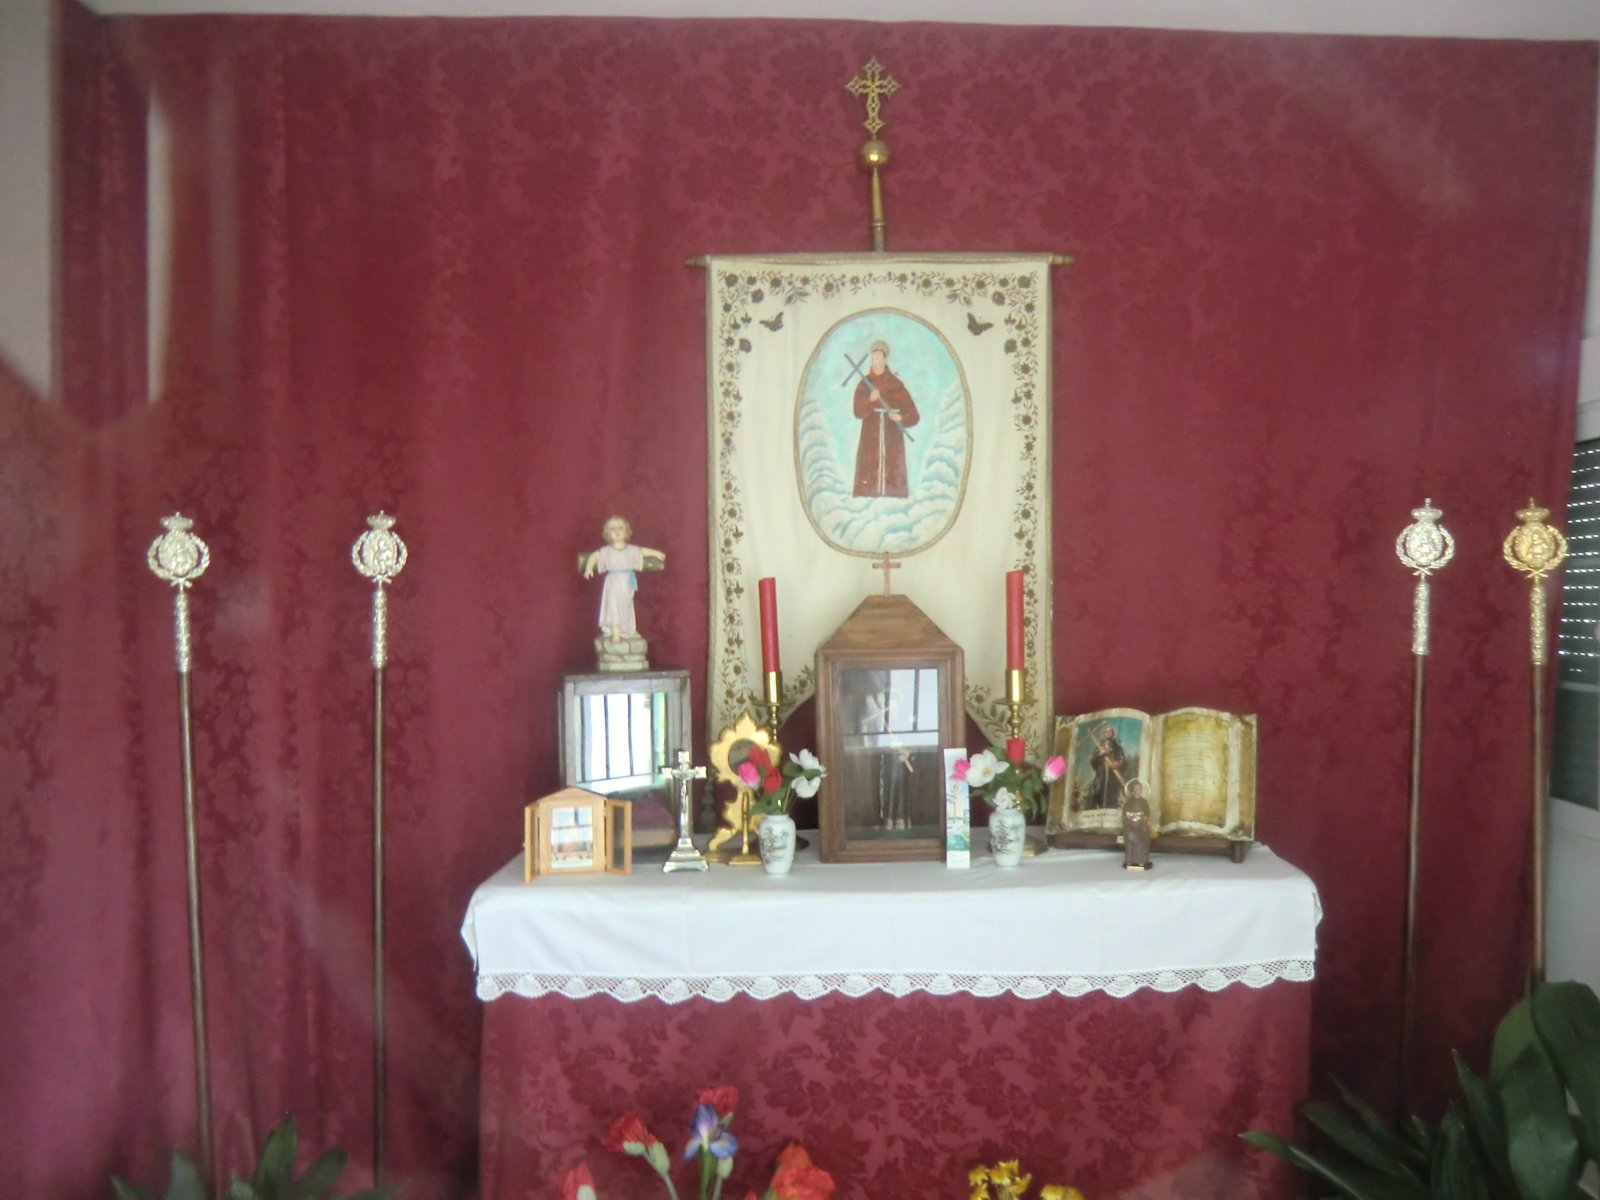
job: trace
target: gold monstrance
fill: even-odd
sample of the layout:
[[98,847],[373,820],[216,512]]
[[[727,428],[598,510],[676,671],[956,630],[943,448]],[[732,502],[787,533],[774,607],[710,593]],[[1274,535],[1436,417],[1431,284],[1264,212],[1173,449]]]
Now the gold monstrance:
[[199,1143],[200,1175],[208,1188],[214,1183],[204,965],[203,922],[199,874],[190,695],[191,642],[187,590],[209,566],[209,550],[205,543],[191,532],[194,523],[179,512],[161,520],[167,532],[153,541],[147,553],[147,566],[160,579],[174,585],[174,632],[179,695],[179,724],[186,869],[191,994]]
[[1410,785],[1406,871],[1406,901],[1403,937],[1403,1009],[1399,1095],[1401,1115],[1409,1113],[1415,1054],[1415,944],[1425,670],[1429,630],[1429,574],[1449,563],[1454,551],[1454,540],[1438,521],[1443,514],[1426,499],[1422,508],[1410,510],[1414,519],[1397,538],[1396,553],[1403,565],[1417,575],[1413,596],[1412,656],[1413,662],[1413,695]]
[[374,1021],[373,1060],[373,1160],[375,1181],[381,1184],[384,1178],[386,1129],[386,1023],[384,951],[385,937],[384,917],[383,676],[386,659],[387,604],[385,588],[405,567],[408,556],[406,544],[393,530],[395,518],[381,511],[367,518],[368,530],[360,535],[352,547],[350,560],[360,574],[373,582],[372,619],[372,658],[374,689],[373,750],[373,1013]]
[[1502,551],[1507,562],[1530,578],[1530,643],[1532,671],[1532,751],[1531,756],[1533,929],[1530,987],[1543,983],[1545,974],[1545,937],[1546,767],[1543,740],[1543,711],[1545,666],[1547,658],[1546,605],[1543,577],[1559,566],[1566,556],[1567,544],[1564,535],[1543,521],[1549,512],[1530,499],[1527,506],[1516,514],[1522,523],[1506,537]]
[[867,116],[863,124],[870,136],[860,149],[861,163],[870,171],[871,187],[871,214],[870,227],[873,251],[882,253],[886,248],[885,234],[886,228],[883,205],[880,173],[890,160],[888,146],[877,136],[884,125],[880,115],[882,101],[899,89],[899,84],[885,73],[876,58],[872,56],[862,69],[862,73],[845,84],[847,90],[865,100]]

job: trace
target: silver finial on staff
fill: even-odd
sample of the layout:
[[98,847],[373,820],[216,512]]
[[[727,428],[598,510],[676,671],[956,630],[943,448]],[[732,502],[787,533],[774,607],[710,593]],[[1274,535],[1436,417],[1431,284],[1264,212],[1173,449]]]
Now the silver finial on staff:
[[1530,499],[1527,506],[1516,514],[1521,524],[1508,535],[1503,544],[1503,555],[1508,564],[1527,575],[1530,581],[1530,654],[1532,669],[1532,742],[1531,765],[1532,805],[1532,951],[1530,967],[1530,986],[1538,986],[1545,978],[1546,802],[1546,772],[1543,726],[1543,715],[1547,650],[1545,575],[1557,568],[1567,556],[1567,542],[1563,534],[1543,521],[1550,513]]
[[1453,537],[1438,522],[1442,514],[1427,498],[1421,508],[1410,510],[1414,520],[1398,536],[1395,548],[1401,563],[1418,576],[1413,595],[1412,651],[1413,671],[1410,790],[1408,816],[1406,875],[1406,901],[1403,937],[1403,1013],[1400,1062],[1399,1103],[1402,1120],[1409,1111],[1415,1060],[1416,940],[1424,690],[1429,636],[1429,574],[1450,562],[1455,549]]
[[384,1176],[386,1116],[386,1024],[384,951],[383,748],[383,675],[387,657],[386,645],[387,623],[386,587],[406,565],[408,554],[404,541],[393,532],[395,518],[381,511],[367,518],[369,529],[358,537],[351,550],[351,561],[360,574],[373,581],[372,628],[372,657],[374,688],[373,751],[373,967],[374,1050],[373,1055],[373,1182],[381,1184]]
[[194,523],[179,512],[161,520],[167,532],[154,539],[147,553],[147,563],[152,573],[175,588],[174,617],[175,650],[179,692],[179,723],[185,845],[193,1040],[199,1136],[199,1166],[202,1179],[211,1185],[213,1156],[201,904],[193,765],[190,691],[191,641],[187,589],[209,567],[210,557],[207,545],[191,532]]

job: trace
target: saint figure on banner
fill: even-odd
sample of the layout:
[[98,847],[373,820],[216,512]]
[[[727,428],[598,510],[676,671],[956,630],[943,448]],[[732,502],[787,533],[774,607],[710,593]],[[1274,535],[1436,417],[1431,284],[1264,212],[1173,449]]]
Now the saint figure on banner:
[[905,442],[908,436],[905,431],[918,423],[920,417],[912,396],[902,381],[888,368],[889,344],[879,339],[871,344],[869,371],[858,379],[853,398],[853,413],[861,423],[855,469],[853,495],[857,497],[884,497],[905,498],[908,494]]

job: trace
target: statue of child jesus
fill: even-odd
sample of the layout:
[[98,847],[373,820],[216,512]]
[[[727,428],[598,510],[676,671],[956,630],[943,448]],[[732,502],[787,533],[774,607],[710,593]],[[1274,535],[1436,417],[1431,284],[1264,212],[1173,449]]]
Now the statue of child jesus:
[[666,554],[658,550],[630,544],[632,533],[629,521],[614,514],[604,522],[602,534],[607,544],[589,554],[583,562],[583,576],[590,579],[598,572],[605,576],[601,597],[598,621],[604,640],[612,643],[639,640],[634,609],[634,593],[637,589],[637,572],[646,569],[647,559],[657,569],[664,567]]

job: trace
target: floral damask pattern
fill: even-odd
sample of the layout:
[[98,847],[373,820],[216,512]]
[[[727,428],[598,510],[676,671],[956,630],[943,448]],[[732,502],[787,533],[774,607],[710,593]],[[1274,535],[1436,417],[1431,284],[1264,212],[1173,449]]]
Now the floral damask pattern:
[[[352,1187],[369,1156],[369,588],[349,567],[348,546],[377,508],[395,514],[413,558],[389,596],[388,749],[390,1169],[422,1200],[471,1194],[478,1147],[479,1004],[456,930],[472,888],[516,852],[519,805],[558,782],[551,702],[563,674],[589,668],[591,599],[571,565],[608,511],[622,511],[673,566],[639,612],[657,661],[697,668],[707,660],[704,279],[684,261],[706,253],[831,251],[868,245],[859,104],[841,85],[874,53],[903,85],[887,108],[889,245],[895,249],[1048,250],[1077,256],[1054,290],[1055,708],[1210,706],[1262,715],[1260,832],[1323,893],[1315,1056],[1381,1094],[1397,1034],[1409,690],[1409,578],[1392,559],[1392,539],[1425,494],[1445,509],[1458,557],[1436,582],[1421,875],[1422,1064],[1441,1081],[1452,1044],[1473,1053],[1521,981],[1527,740],[1526,596],[1496,548],[1530,493],[1561,513],[1576,375],[1596,89],[1594,45],[827,22],[93,17],[63,23],[80,102],[63,109],[67,145],[110,153],[64,164],[63,382],[85,382],[82,406],[0,385],[0,942],[6,947],[0,1111],[12,1187],[30,1196],[98,1195],[110,1171],[152,1181],[193,1128],[170,596],[142,562],[164,514],[190,514],[214,559],[194,593],[194,714],[219,1154],[240,1164],[288,1108],[306,1141],[350,1148]],[[891,1131],[853,1125],[827,1149],[867,1179],[910,1166],[919,1114],[954,1104],[987,1162],[1001,1149],[1122,1187],[1113,1139],[1001,1142],[1027,1107],[1019,1090],[916,1090],[903,1065],[947,1016],[895,1024],[854,1003],[770,1013],[795,1052],[749,1091],[797,1098],[748,1126],[773,1139],[831,1104],[860,1105],[827,1081],[863,1045],[902,1105]],[[153,397],[143,390],[144,313],[125,312],[146,187],[125,154],[149,93],[169,119],[171,260],[145,264],[167,318]],[[586,1105],[620,1108],[625,1064],[652,1064],[662,1031],[628,1021],[590,1059],[609,1093],[535,1060],[517,1120],[498,1116],[488,1149]],[[1112,1114],[1119,1137],[1151,1097],[1170,1114],[1179,1086],[1150,1071],[1128,1082],[1071,1056],[1053,1065],[1064,1099]],[[1240,1039],[1181,1093],[1238,1129],[1257,1118],[1224,1102],[1259,1059]],[[1157,1136],[1155,1123],[1134,1144],[1176,1180],[1213,1170],[1196,1143]],[[1028,1037],[1006,1070],[1034,1072],[1044,1038]],[[662,1112],[712,1071],[663,1082]],[[711,1044],[706,1061],[736,1065],[742,1046]],[[95,91],[93,63],[132,66]],[[1088,996],[1080,1024],[1122,1003]]]
[[[733,1083],[740,1090],[740,1162],[754,1187],[787,1140],[800,1139],[848,1197],[961,1196],[972,1164],[1017,1157],[1051,1179],[1069,1179],[1088,1196],[1168,1200],[1263,1200],[1294,1195],[1293,1172],[1236,1139],[1242,1128],[1292,1126],[1291,1110],[1307,1087],[1305,1053],[1310,997],[1306,985],[1284,983],[1269,989],[1112,998],[829,997],[619,1006],[609,999],[507,998],[486,1005],[483,1053],[482,1191],[487,1200],[536,1200],[564,1165],[587,1156],[604,1196],[636,1193],[637,1170],[594,1151],[615,1114],[633,1107],[648,1115],[659,1137],[681,1117],[681,1096],[701,1079]],[[742,1195],[744,1174],[729,1185]]]

